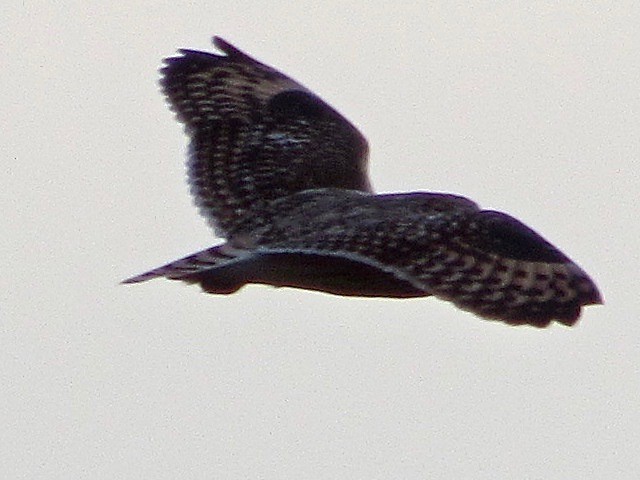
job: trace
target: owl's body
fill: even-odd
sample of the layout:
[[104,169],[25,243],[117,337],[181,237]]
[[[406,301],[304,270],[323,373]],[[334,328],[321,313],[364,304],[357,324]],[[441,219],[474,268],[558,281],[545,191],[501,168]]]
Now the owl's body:
[[196,202],[217,233],[228,242],[127,280],[129,284],[161,276],[199,284],[209,293],[232,293],[249,282],[316,290],[339,295],[403,298],[435,295],[484,317],[515,324],[548,325],[553,319],[569,325],[578,319],[582,305],[601,303],[599,292],[587,275],[572,261],[528,227],[504,213],[482,210],[473,202],[457,195],[421,192],[382,195],[373,193],[366,172],[367,142],[348,121],[303,86],[216,38],[214,42],[227,56],[182,50],[183,56],[168,59],[162,71],[164,90],[192,140],[188,174]]

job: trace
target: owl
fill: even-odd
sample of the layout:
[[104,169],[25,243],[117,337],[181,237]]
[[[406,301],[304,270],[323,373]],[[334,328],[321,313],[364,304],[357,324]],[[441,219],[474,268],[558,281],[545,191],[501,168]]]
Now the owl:
[[166,59],[161,72],[161,87],[190,140],[187,168],[190,187],[196,204],[223,243],[123,281],[136,283],[160,277],[198,284],[208,293],[229,295],[249,283],[312,290],[343,296],[402,298],[435,296],[484,318],[516,325],[547,326],[553,321],[572,326],[580,316],[582,306],[602,303],[599,291],[587,274],[573,261],[526,225],[504,213],[483,209],[465,197],[443,193],[422,192],[374,194],[367,173],[368,142],[349,121],[304,86],[271,67],[262,64],[219,37],[212,39],[222,55],[183,49],[177,56]]

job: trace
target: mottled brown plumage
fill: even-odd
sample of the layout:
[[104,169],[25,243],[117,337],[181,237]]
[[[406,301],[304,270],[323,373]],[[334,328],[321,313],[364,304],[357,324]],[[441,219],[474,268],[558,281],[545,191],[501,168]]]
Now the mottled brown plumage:
[[215,45],[227,54],[223,56],[181,49],[182,56],[167,59],[161,82],[164,92],[191,139],[189,165],[189,179],[196,202],[204,216],[209,219],[219,235],[226,236],[229,229],[251,209],[259,209],[270,201],[301,190],[323,187],[363,190],[370,190],[366,169],[367,145],[365,139],[350,123],[303,86],[271,68],[252,59],[220,38],[214,38]]
[[226,56],[181,49],[181,56],[166,59],[161,85],[191,140],[189,179],[200,211],[227,242],[125,281],[132,284],[161,276],[198,284],[209,293],[232,293],[250,282],[309,289],[340,295],[404,298],[434,295],[478,315],[512,324],[548,325],[553,320],[569,325],[576,322],[584,305],[601,303],[601,297],[593,282],[576,264],[527,226],[504,213],[482,210],[473,202],[457,195],[421,192],[379,195],[372,193],[366,171],[367,147],[365,139],[345,118],[300,84],[243,53],[218,37],[213,42]]

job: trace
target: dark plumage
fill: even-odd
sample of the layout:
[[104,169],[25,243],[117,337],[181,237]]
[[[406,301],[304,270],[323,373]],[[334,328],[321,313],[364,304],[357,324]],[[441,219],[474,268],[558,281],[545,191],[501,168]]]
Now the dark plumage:
[[367,176],[367,142],[353,125],[305,87],[216,37],[213,42],[226,56],[181,49],[181,56],[167,59],[160,84],[191,140],[189,178],[198,207],[227,242],[125,281],[135,283],[162,276],[200,284],[205,291],[218,294],[234,292],[249,282],[309,289],[340,295],[402,298],[434,295],[478,315],[512,324],[548,325],[553,319],[571,326],[578,319],[582,306],[602,302],[594,283],[575,263],[530,228],[504,213],[482,210],[473,202],[457,195],[421,192],[374,195]]

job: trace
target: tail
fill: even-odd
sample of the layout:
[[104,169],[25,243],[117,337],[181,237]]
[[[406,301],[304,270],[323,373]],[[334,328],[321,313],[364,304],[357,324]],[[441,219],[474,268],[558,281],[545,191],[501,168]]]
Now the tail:
[[261,249],[254,251],[236,250],[226,244],[202,251],[153,270],[123,281],[122,283],[137,283],[161,277],[197,284],[207,293],[220,294],[231,294],[247,284],[262,284],[277,287],[288,287],[319,291],[342,296],[354,296],[400,298],[420,297],[430,295],[408,277],[385,268],[376,262],[354,255],[345,255],[325,252],[283,249]]
[[[227,244],[223,244],[196,253],[149,271],[122,281],[123,284],[134,284],[158,278],[165,278],[183,281],[187,283],[201,283],[205,277],[214,279],[207,290],[211,293],[228,294],[235,292],[247,283],[245,278],[240,275],[228,275],[228,267],[243,261],[253,256],[250,252],[234,249]],[[220,274],[214,275],[214,271],[220,271]]]

